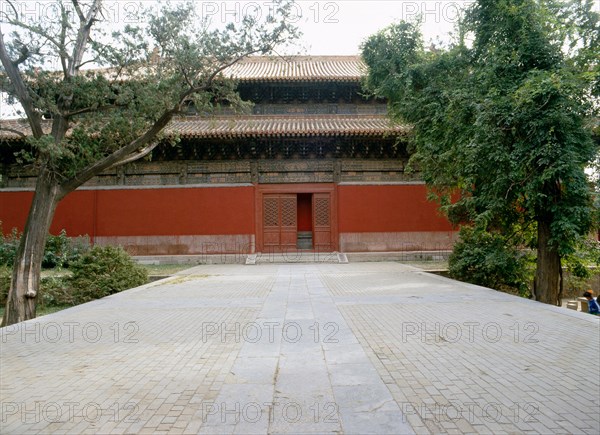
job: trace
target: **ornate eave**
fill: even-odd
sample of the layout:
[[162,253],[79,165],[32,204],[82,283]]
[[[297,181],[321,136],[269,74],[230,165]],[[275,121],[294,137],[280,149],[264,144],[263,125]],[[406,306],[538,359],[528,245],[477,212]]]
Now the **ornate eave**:
[[[303,116],[251,116],[231,116],[211,117],[189,116],[173,119],[164,132],[169,136],[177,135],[182,138],[195,139],[285,138],[290,137],[369,137],[400,136],[407,133],[408,127],[401,125],[393,125],[385,115],[325,115]],[[30,126],[22,120],[0,121],[0,140],[9,141],[18,141],[31,134]],[[50,121],[45,121],[43,127],[46,132],[50,132]]]

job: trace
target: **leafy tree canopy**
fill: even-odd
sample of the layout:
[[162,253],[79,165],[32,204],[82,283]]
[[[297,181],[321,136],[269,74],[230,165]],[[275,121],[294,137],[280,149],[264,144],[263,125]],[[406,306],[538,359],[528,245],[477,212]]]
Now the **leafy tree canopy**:
[[146,156],[162,139],[177,143],[177,138],[165,133],[165,127],[192,102],[201,113],[209,113],[221,104],[236,108],[245,107],[234,91],[235,85],[222,74],[226,68],[252,54],[266,54],[297,37],[297,30],[290,22],[292,1],[278,0],[265,4],[269,13],[248,14],[220,29],[212,29],[196,15],[193,1],[176,3],[142,13],[137,25],[126,25],[113,32],[109,19],[111,12],[103,0],[54,0],[55,19],[31,16],[21,1],[4,0],[0,16],[0,90],[21,105],[32,133],[22,140],[23,146],[19,151],[20,160],[36,169],[36,187],[27,222],[16,256],[3,326],[35,317],[35,308],[45,241],[58,202],[68,194],[104,170]]
[[[431,195],[439,201],[453,223],[473,223],[483,229],[508,234],[538,227],[538,253],[551,252],[556,260],[572,251],[576,239],[590,230],[593,218],[590,184],[585,171],[598,156],[598,142],[592,139],[592,129],[598,122],[600,90],[600,15],[592,10],[592,1],[480,0],[467,10],[451,45],[425,49],[418,23],[399,22],[370,37],[363,46],[363,57],[369,67],[366,87],[375,94],[389,99],[390,114],[393,118],[413,125],[411,166],[420,171],[431,189]],[[545,301],[555,303],[558,295],[554,291]],[[542,266],[538,255],[538,276],[548,265]]]

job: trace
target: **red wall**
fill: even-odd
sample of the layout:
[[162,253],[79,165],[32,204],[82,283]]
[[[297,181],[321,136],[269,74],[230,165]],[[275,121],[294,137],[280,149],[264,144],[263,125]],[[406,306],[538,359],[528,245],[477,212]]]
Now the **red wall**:
[[[213,235],[252,234],[254,230],[254,187],[224,187],[222,188],[195,188],[77,191],[70,194],[59,204],[51,229],[51,233],[57,233],[64,228],[69,236],[86,235],[97,236],[191,235],[196,234]],[[5,234],[16,226],[21,232],[24,227],[33,192],[0,192],[0,220]],[[95,210],[98,215],[94,221]]]
[[[254,187],[243,187],[98,190],[76,191],[68,196],[59,204],[51,230],[53,234],[64,228],[69,236],[86,235],[92,236],[220,235],[255,234]],[[338,186],[339,233],[366,232],[452,231],[452,227],[439,213],[435,204],[426,200],[426,187],[422,185],[366,186]],[[33,192],[0,192],[0,219],[4,233],[9,233],[13,227],[23,229]],[[94,220],[94,211],[98,216]]]
[[406,232],[429,231],[451,231],[452,227],[446,219],[440,215],[436,204],[426,200],[426,185],[400,185],[366,186],[342,185],[338,187],[339,233],[362,232]]

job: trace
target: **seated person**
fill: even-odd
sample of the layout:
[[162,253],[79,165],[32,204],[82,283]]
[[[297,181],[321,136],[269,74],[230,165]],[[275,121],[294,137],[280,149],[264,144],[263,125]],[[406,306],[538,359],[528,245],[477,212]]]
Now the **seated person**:
[[598,304],[594,299],[591,290],[588,290],[582,295],[587,299],[588,303],[588,312],[591,314],[599,315],[600,314],[600,310]]

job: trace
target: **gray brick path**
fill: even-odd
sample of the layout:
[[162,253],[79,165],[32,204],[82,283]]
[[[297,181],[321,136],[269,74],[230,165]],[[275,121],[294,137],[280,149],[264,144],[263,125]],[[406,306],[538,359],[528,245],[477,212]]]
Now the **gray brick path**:
[[435,276],[395,263],[353,263],[349,264],[281,264],[197,266],[176,277],[0,330],[0,433],[241,433],[378,433],[578,433],[600,434],[600,319],[584,313],[553,307]]

